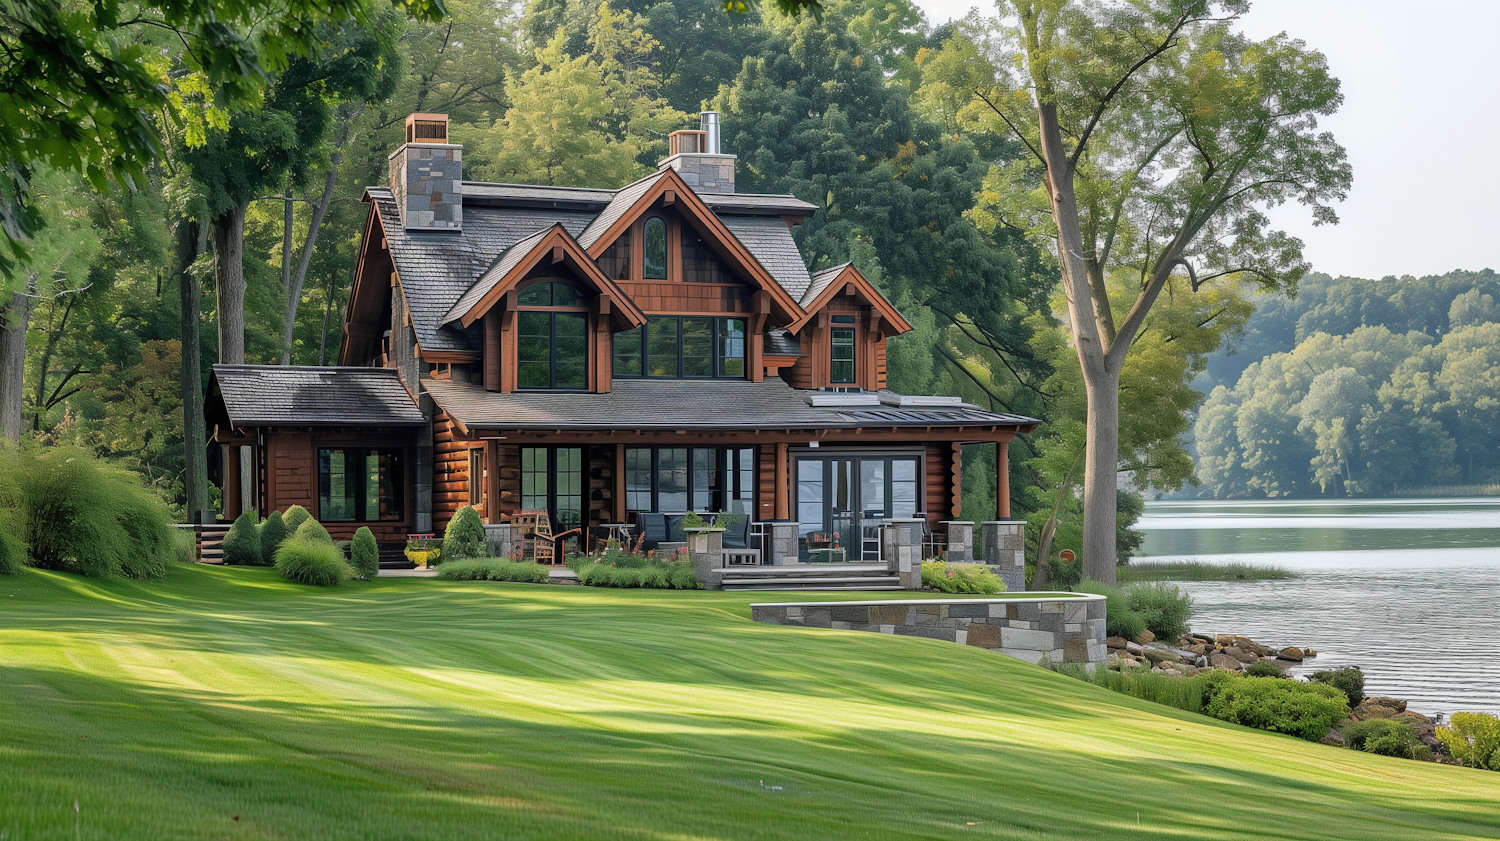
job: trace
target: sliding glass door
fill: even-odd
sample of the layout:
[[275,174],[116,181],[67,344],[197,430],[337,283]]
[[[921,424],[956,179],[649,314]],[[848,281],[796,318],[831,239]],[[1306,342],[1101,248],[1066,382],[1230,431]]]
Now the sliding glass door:
[[913,517],[925,507],[919,494],[921,459],[920,454],[832,454],[810,453],[795,455],[795,495],[801,560],[808,562],[874,561],[879,555],[877,524],[884,519]]

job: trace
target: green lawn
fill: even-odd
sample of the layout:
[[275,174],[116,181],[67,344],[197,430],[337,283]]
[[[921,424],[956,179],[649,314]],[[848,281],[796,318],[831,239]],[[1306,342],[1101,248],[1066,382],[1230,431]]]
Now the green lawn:
[[777,594],[671,592],[397,579],[319,589],[283,583],[270,570],[189,567],[156,582],[98,581],[40,572],[0,580],[0,839],[485,838],[841,839],[846,838],[1492,838],[1500,836],[1500,774],[1370,756],[1231,726],[1113,694],[992,653],[930,640],[750,623],[748,604]]

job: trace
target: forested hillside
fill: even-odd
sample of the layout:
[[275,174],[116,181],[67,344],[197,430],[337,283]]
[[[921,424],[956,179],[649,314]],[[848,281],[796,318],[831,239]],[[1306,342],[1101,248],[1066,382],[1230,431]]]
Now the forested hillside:
[[1500,438],[1491,422],[1500,403],[1500,276],[1488,270],[1429,277],[1371,280],[1310,275],[1295,298],[1279,295],[1263,298],[1232,351],[1213,355],[1196,385],[1209,392],[1194,429],[1200,492],[1216,498],[1333,495],[1387,495],[1489,485],[1500,481]]

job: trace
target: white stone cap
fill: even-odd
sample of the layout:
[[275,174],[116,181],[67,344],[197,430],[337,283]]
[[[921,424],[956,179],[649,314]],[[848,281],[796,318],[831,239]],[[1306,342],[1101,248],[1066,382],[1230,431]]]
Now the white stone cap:
[[440,143],[412,142],[403,144],[387,156],[389,160],[393,160],[395,157],[408,148],[420,148],[454,150],[463,150],[462,144]]
[[751,603],[752,608],[860,606],[986,604],[1018,604],[1035,603],[1056,600],[1105,601],[1105,597],[1101,595],[1063,592],[1037,592],[1024,597],[996,598],[964,598],[930,599],[851,601],[798,602],[776,603]]
[[659,161],[658,165],[659,169],[668,166],[674,161],[685,158],[704,160],[716,163],[732,163],[737,160],[737,156],[732,154],[699,152],[689,152],[672,155]]

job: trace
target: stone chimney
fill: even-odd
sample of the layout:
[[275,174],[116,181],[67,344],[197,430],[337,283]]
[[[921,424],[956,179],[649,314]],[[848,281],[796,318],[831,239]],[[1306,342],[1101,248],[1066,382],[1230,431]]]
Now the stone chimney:
[[448,116],[444,114],[415,113],[407,117],[405,143],[389,156],[390,184],[406,230],[442,231],[462,231],[462,145],[448,143]]
[[659,168],[674,168],[687,184],[700,193],[734,193],[735,155],[721,153],[719,112],[705,111],[700,113],[701,129],[676,131],[669,135],[669,156],[660,162]]

